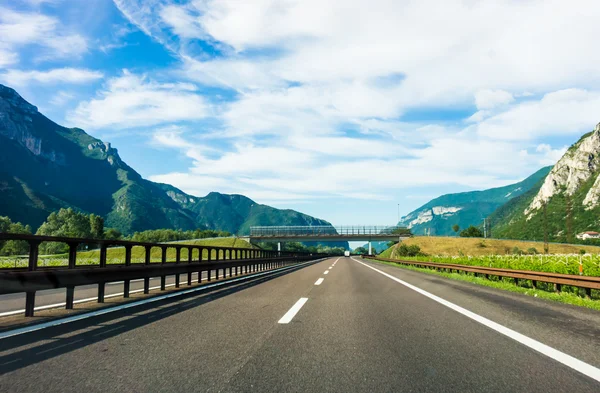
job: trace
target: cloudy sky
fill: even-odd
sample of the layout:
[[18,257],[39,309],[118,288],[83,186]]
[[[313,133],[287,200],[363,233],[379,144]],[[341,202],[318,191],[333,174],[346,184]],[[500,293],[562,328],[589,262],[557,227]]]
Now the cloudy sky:
[[543,166],[553,164],[570,144],[600,121],[600,2],[589,0],[215,0],[0,0],[0,83],[11,86],[53,120],[63,125],[81,127],[92,135],[114,144],[124,160],[150,180],[169,183],[199,197],[211,191],[245,194],[259,202],[302,211],[340,224],[395,224],[398,204],[402,215],[443,193],[489,188],[521,180]]

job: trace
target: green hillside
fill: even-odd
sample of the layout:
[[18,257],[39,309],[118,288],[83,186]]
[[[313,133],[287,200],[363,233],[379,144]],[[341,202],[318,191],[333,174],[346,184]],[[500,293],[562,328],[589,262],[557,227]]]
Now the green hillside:
[[232,233],[247,234],[251,225],[330,225],[326,222],[292,210],[281,210],[259,204],[241,195],[226,195],[213,192],[202,198],[189,195],[169,185],[154,183],[144,179],[133,169],[121,160],[116,149],[76,128],[65,128],[49,120],[11,88],[0,85],[0,216],[9,216],[13,221],[31,225],[35,230],[50,213],[64,207],[70,207],[78,211],[97,214],[105,218],[105,227],[113,227],[125,234],[152,229],[166,228],[188,230],[199,228],[225,230]]
[[512,200],[526,193],[548,174],[552,167],[546,167],[541,169],[521,182],[502,187],[485,190],[450,194],[444,195],[434,199],[402,218],[398,225],[409,227],[414,234],[421,235],[427,232],[431,235],[442,236],[454,235],[453,225],[457,224],[461,228],[466,228],[471,225],[480,226],[483,220],[508,201]]
[[549,241],[574,242],[576,234],[586,231],[600,231],[600,205],[593,202],[593,196],[598,194],[600,170],[600,160],[598,156],[600,149],[600,127],[596,126],[596,131],[586,134],[566,152],[546,178],[540,181],[527,193],[510,201],[490,216],[494,237],[536,240],[544,240],[544,231],[547,231]]

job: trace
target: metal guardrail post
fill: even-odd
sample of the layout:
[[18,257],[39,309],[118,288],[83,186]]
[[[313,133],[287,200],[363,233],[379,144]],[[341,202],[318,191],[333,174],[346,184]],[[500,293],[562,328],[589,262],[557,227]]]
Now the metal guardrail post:
[[[192,247],[188,247],[188,263],[191,264],[193,263],[193,249]],[[187,285],[190,286],[192,285],[192,272],[188,272],[187,277]]]
[[[68,264],[68,269],[75,269],[76,265],[77,249],[79,243],[69,243]],[[73,309],[74,305],[74,292],[75,286],[68,286],[66,289],[66,309]]]
[[[126,245],[128,246],[125,246],[125,266],[131,266],[132,247],[134,247],[130,245]],[[124,282],[124,298],[129,298],[130,294],[130,281],[131,280],[127,279]]]
[[[100,257],[99,264],[100,268],[105,268],[106,266],[107,260],[106,262],[107,256],[107,247],[105,244],[101,244],[100,253]],[[104,282],[99,282],[98,285],[98,293],[97,302],[100,303],[104,303],[105,293],[105,287],[106,283]]]
[[[39,253],[39,241],[29,241],[29,250],[28,271],[33,271],[37,270],[37,266]],[[33,317],[34,313],[35,303],[35,297],[36,291],[27,291],[26,294],[25,317]]]
[[[162,254],[161,257],[161,264],[163,265],[166,263],[167,259],[167,248],[168,247],[165,246],[161,247]],[[166,277],[165,275],[161,275],[161,282],[160,287],[161,291],[164,291],[166,287]]]
[[[145,263],[143,263],[147,266],[150,265],[151,261],[151,254],[152,246],[145,246]],[[150,281],[149,277],[144,277],[144,284],[143,293],[148,295],[150,286]]]
[[[175,263],[178,264],[180,264],[181,253],[181,249],[180,247],[176,247],[176,259]],[[180,287],[180,275],[179,273],[175,275],[175,287],[178,288]]]

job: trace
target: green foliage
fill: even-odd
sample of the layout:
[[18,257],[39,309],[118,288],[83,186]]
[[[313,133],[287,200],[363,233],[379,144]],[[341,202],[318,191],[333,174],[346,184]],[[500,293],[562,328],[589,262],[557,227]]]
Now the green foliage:
[[511,255],[465,256],[449,256],[435,255],[408,257],[408,259],[429,262],[459,264],[473,266],[481,266],[497,268],[535,271],[568,274],[579,274],[579,267],[580,261],[583,266],[583,274],[587,276],[600,276],[600,254],[572,255],[546,255],[542,254],[534,255],[516,255]]
[[[531,247],[529,249],[528,247],[527,253],[531,255],[535,255],[539,254],[538,250],[536,248],[532,247]],[[584,252],[585,254],[585,251]]]
[[368,249],[364,247],[358,247],[353,250],[353,253],[360,255],[368,255]]
[[[29,248],[28,243],[23,241],[8,240],[6,241],[0,241],[0,255],[17,255],[26,254]],[[17,222],[17,223],[12,222],[9,217],[0,217],[0,233],[30,234],[31,234],[31,229],[30,227]]]
[[407,225],[410,221],[415,219],[419,213],[430,211],[435,207],[456,207],[461,209],[452,214],[450,219],[444,215],[434,215],[430,221],[414,225],[411,229],[415,233],[423,234],[425,229],[430,229],[430,236],[449,236],[457,234],[452,225],[457,225],[461,228],[466,228],[470,225],[476,225],[508,201],[526,192],[534,186],[549,173],[552,167],[545,167],[518,183],[498,188],[476,191],[443,195],[431,201],[410,213],[398,225]]
[[515,246],[512,250],[512,254],[517,255],[523,255],[526,253],[522,251],[519,247]]
[[457,235],[460,229],[460,226],[458,224],[454,224],[452,227],[452,229]]
[[486,240],[483,240],[478,243],[477,242],[477,247],[480,248],[486,248],[487,246],[486,242],[484,241]]
[[[341,247],[334,247],[321,244],[313,245],[307,245],[300,242],[282,242],[282,251],[294,251],[298,252],[321,253],[327,253],[333,255],[343,255],[347,248]],[[261,249],[270,250],[277,250],[277,242],[261,242],[257,244]]]
[[114,228],[109,228],[105,230],[104,234],[104,238],[108,240],[118,240],[122,238],[122,236],[121,232]]
[[184,240],[209,238],[218,237],[227,237],[231,236],[231,233],[225,231],[209,230],[205,230],[199,229],[186,231],[169,229],[159,229],[155,230],[149,230],[141,232],[136,232],[131,238],[131,240],[141,242],[168,242]]
[[392,234],[394,234],[402,236],[412,236],[412,234],[411,229],[410,229],[406,227],[401,227],[394,229],[392,232]]
[[396,251],[398,256],[406,257],[423,256],[426,254],[422,253],[420,247],[417,245],[407,245],[403,243],[397,247],[397,251]]
[[104,237],[104,219],[101,217],[94,214],[90,214],[89,216],[90,226],[90,235],[92,238],[99,239],[103,239]]
[[579,252],[580,255],[584,255],[586,254],[586,250],[585,249],[581,249]]
[[483,233],[480,229],[472,225],[460,232],[460,237],[483,237]]

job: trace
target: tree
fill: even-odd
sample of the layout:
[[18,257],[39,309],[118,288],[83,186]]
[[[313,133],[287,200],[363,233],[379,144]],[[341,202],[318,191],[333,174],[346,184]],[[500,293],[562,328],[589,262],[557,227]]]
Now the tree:
[[[27,242],[14,240],[9,240],[5,241],[0,241],[0,255],[19,255],[28,253],[29,246]],[[28,225],[24,225],[18,222],[13,224],[9,217],[0,217],[0,233],[31,234],[31,229]]]
[[367,249],[364,247],[358,247],[353,250],[353,251],[355,254],[364,255],[368,255],[368,249]]
[[454,224],[452,227],[452,229],[458,236],[459,230],[460,232],[460,226],[458,224]]
[[108,240],[118,240],[122,238],[122,236],[121,232],[114,228],[108,228],[104,233],[104,238]]
[[471,225],[466,229],[460,232],[460,237],[483,237],[483,233],[480,229],[476,227]]
[[104,219],[101,217],[94,214],[89,215],[90,227],[90,234],[92,238],[97,239],[103,239],[104,237]]
[[[58,213],[54,212],[49,215],[46,221],[38,229],[36,234],[41,235],[64,237],[89,238],[92,237],[90,216],[69,208],[67,209],[60,209]],[[63,243],[47,242],[43,242],[40,246],[40,253],[49,254],[64,253],[68,251],[68,245]]]

